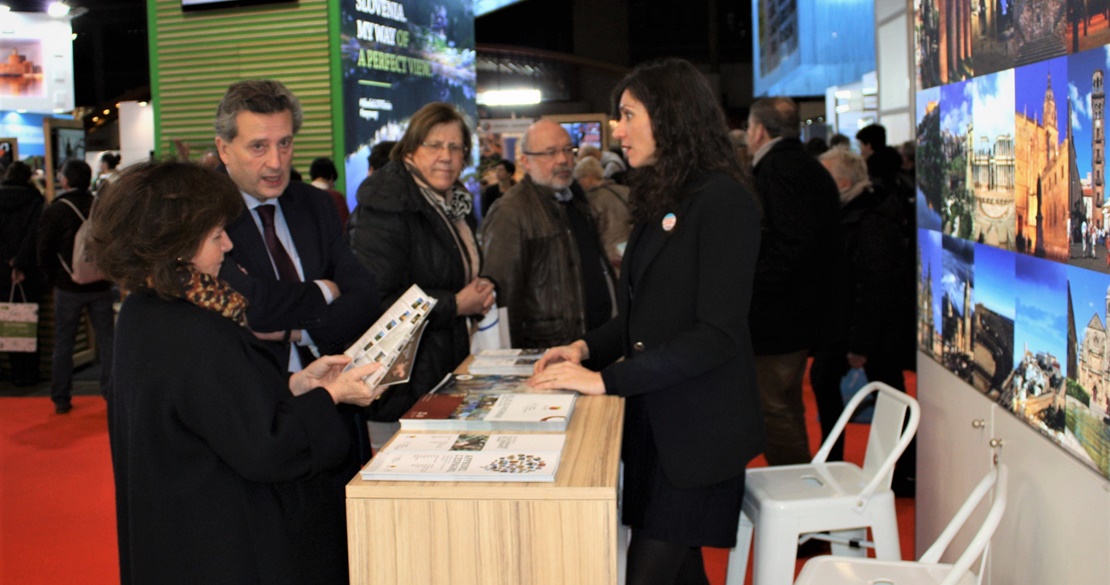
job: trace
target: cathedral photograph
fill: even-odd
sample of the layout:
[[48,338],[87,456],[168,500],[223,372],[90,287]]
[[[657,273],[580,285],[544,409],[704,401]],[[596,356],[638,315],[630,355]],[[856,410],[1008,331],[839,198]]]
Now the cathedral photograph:
[[972,127],[968,137],[968,172],[974,199],[971,240],[1009,250],[1016,249],[1015,187],[1016,183],[1015,116],[1013,105],[1015,101],[1015,71],[1010,69],[973,79]]
[[924,229],[918,229],[918,286],[917,291],[918,313],[918,346],[920,350],[939,362],[941,353],[941,300],[943,296],[939,288],[943,272],[941,266],[941,236],[940,232]]
[[1110,336],[1108,330],[1107,316],[1110,312],[1110,276],[1081,269],[1070,267],[1068,271],[1069,327],[1066,402],[1066,431],[1065,446],[1076,452],[1077,456],[1087,458],[1105,474],[1110,472],[1110,369]]
[[1067,234],[1070,195],[1080,195],[1078,181],[1072,181],[1071,167],[1073,144],[1070,138],[1067,101],[1067,59],[1062,57],[1018,68],[1015,72],[1015,117],[1016,157],[1015,207],[1017,224],[1016,251],[1066,263],[1070,254]]

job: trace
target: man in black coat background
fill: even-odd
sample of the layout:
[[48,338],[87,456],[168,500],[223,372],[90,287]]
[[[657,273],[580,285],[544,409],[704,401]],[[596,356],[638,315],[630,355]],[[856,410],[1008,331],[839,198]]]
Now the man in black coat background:
[[[3,178],[0,182],[0,263],[0,291],[3,301],[25,302],[40,302],[45,287],[36,258],[37,227],[45,204],[44,196],[31,184],[32,169],[21,161],[12,161],[3,172]],[[36,385],[39,381],[40,354],[37,349],[33,352],[8,352],[11,382],[17,387]],[[13,288],[13,282],[21,287],[22,293]]]
[[824,283],[828,281],[837,239],[836,230],[839,215],[837,186],[825,168],[805,151],[799,138],[800,124],[797,106],[789,97],[758,99],[750,109],[747,132],[756,190],[763,207],[762,241],[757,262],[750,319],[758,379],[768,437],[765,455],[771,465],[806,463],[811,459],[805,426],[802,386],[809,350],[814,347],[827,304],[823,296]]

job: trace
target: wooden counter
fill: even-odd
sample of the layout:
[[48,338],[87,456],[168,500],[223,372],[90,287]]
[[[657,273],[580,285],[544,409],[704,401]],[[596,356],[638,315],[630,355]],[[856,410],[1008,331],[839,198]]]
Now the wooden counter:
[[356,476],[346,487],[350,575],[352,584],[469,585],[616,584],[618,579],[617,506],[620,440],[623,422],[623,398],[604,396],[579,396],[567,432],[567,439],[554,483],[365,481]]

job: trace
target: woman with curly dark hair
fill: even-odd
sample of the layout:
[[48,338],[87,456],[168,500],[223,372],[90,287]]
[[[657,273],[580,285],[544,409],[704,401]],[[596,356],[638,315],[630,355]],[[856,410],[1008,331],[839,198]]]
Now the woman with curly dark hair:
[[350,441],[335,404],[342,402],[366,406],[380,391],[361,381],[375,365],[341,371],[350,360],[344,356],[324,356],[290,377],[246,323],[246,299],[217,277],[224,255],[232,246],[223,226],[241,212],[240,192],[227,176],[184,162],[154,163],[131,166],[97,198],[92,215],[93,252],[100,270],[130,292],[120,311],[115,340],[117,349],[113,381],[108,397],[122,583],[347,583],[344,497],[327,473],[343,463]]
[[620,117],[613,135],[620,141],[632,169],[629,176],[635,225],[622,262],[618,317],[571,344],[548,350],[529,382],[536,387],[572,389],[585,394],[608,394],[626,397],[623,445],[624,477],[623,522],[632,527],[627,573],[629,585],[706,582],[700,546],[734,547],[747,463],[762,451],[764,437],[748,323],[748,313],[760,234],[760,213],[756,198],[742,186],[740,171],[721,110],[707,80],[687,61],[670,59],[639,66],[613,91],[614,111]]

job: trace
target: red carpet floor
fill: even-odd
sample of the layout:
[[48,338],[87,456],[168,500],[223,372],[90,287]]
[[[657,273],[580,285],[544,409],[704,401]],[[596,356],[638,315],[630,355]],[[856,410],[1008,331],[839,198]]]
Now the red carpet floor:
[[[75,396],[73,411],[66,415],[55,415],[49,398],[0,398],[0,585],[111,584],[119,582],[115,528],[114,499],[104,399],[94,396]],[[897,504],[904,559],[914,558],[914,500],[900,497]],[[712,585],[724,585],[728,553],[725,549],[705,549],[706,566]],[[848,460],[861,460],[867,429],[866,425],[849,425],[847,451]],[[807,382],[807,416],[814,453],[819,445],[819,431],[815,418],[816,408]],[[916,379],[909,375],[906,383],[913,394]],[[761,457],[752,466],[764,464]],[[799,570],[805,559],[798,559]]]
[[113,483],[107,433],[106,404],[100,396],[74,396],[72,412],[55,416],[50,398],[0,398],[0,582],[5,585],[108,584],[119,582],[115,528]]

